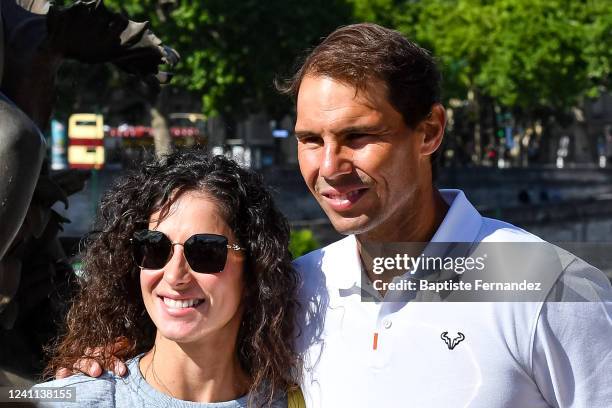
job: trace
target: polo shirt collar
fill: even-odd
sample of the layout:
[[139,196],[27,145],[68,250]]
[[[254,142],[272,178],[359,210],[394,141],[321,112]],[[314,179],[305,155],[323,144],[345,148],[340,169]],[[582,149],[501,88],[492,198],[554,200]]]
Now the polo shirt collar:
[[449,206],[449,208],[445,217],[430,242],[475,242],[482,225],[482,217],[475,208],[468,200],[463,191],[455,189],[445,189],[440,191],[442,197]]
[[[477,238],[483,222],[482,217],[460,189],[445,189],[440,191],[442,197],[449,206],[445,217],[430,242],[474,242]],[[332,285],[340,289],[341,296],[361,293],[361,278],[363,273],[361,261],[357,249],[357,244],[355,235],[351,235],[331,245],[337,247],[342,252],[341,256],[333,250],[328,253],[330,263],[345,273],[334,273],[327,276],[333,280]]]
[[322,264],[326,266],[326,276],[327,284],[340,289],[342,294],[348,295],[361,292],[359,288],[361,286],[360,275],[354,273],[361,270],[361,262],[357,248],[357,244],[355,235],[350,235],[326,247],[322,251]]

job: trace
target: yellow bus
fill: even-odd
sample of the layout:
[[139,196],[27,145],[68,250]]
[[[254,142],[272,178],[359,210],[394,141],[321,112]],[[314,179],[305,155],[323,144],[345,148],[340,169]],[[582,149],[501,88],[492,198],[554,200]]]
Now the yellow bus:
[[99,114],[83,113],[70,115],[68,127],[68,160],[70,168],[94,169],[98,169],[102,168],[105,162],[103,116]]

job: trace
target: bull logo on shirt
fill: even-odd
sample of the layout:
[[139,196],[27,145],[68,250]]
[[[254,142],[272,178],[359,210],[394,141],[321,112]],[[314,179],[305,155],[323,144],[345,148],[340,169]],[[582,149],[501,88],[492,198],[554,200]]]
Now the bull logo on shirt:
[[448,335],[448,331],[444,331],[446,332],[441,333],[441,339],[445,342],[448,347],[449,350],[453,350],[459,343],[465,339],[465,335],[461,332],[457,332],[457,336],[451,339]]

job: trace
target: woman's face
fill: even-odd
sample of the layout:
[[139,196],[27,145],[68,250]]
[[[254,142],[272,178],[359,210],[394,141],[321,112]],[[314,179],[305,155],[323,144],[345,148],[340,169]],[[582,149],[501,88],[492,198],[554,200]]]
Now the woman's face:
[[[140,275],[141,290],[146,310],[157,328],[158,334],[170,340],[182,343],[190,343],[208,339],[234,339],[237,334],[242,316],[240,307],[244,288],[243,278],[244,258],[243,252],[229,249],[225,268],[218,273],[211,274],[194,272],[190,267],[184,256],[184,249],[182,245],[173,245],[174,251],[172,257],[164,267],[158,270],[143,268]],[[230,244],[237,242],[232,232],[221,215],[216,204],[200,192],[188,192],[181,195],[172,205],[165,219],[158,221],[159,212],[152,214],[149,224],[149,229],[163,232],[173,243],[183,243],[194,234],[205,233],[224,235]]]

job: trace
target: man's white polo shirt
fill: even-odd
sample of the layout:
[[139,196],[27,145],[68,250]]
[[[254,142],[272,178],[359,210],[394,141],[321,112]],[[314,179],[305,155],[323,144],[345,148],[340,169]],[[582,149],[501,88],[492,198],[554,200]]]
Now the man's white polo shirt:
[[[363,302],[361,296],[361,264],[354,235],[299,258],[296,265],[304,280],[302,299],[307,310],[298,344],[304,349],[305,365],[302,387],[308,408],[365,407],[589,407],[612,407],[612,291],[605,275],[577,258],[568,263],[566,272],[573,273],[578,281],[602,301],[589,303],[497,302]],[[450,207],[432,242],[538,242],[539,238],[507,223],[482,217],[459,190],[441,190],[442,195]],[[457,342],[452,350],[443,339],[445,331],[448,340]]]

